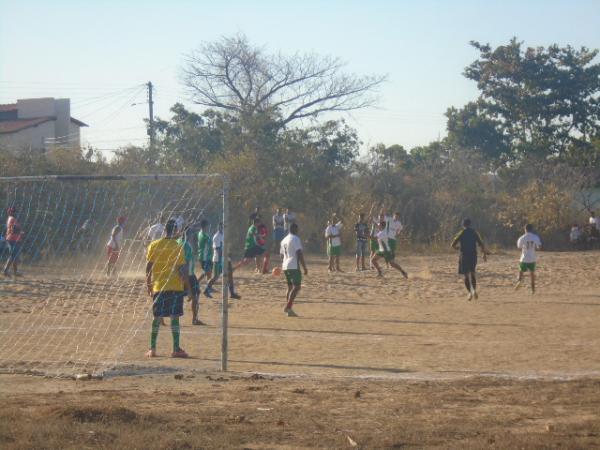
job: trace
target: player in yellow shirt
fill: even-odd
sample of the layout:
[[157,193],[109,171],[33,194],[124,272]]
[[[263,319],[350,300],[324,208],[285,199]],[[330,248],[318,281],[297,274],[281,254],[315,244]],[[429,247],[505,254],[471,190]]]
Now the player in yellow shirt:
[[156,357],[156,343],[162,318],[171,317],[171,328],[173,339],[173,348],[172,357],[183,358],[188,357],[187,353],[179,346],[180,332],[179,317],[183,316],[183,307],[184,289],[190,292],[189,282],[186,271],[186,264],[183,246],[177,242],[175,234],[176,230],[176,220],[169,220],[165,226],[165,237],[154,241],[148,246],[146,272],[147,288],[149,295],[153,297],[153,317],[150,348],[146,355],[150,357]]

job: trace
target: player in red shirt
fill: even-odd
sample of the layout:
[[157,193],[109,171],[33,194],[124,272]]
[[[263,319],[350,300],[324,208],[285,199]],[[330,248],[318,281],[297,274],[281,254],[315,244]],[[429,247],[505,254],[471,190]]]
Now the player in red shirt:
[[24,234],[16,217],[17,211],[15,207],[9,207],[7,210],[8,218],[6,228],[6,241],[9,251],[9,257],[3,271],[5,276],[9,276],[9,270],[12,265],[13,271],[13,275],[16,277],[21,275],[18,271],[19,256],[21,250],[21,246]]

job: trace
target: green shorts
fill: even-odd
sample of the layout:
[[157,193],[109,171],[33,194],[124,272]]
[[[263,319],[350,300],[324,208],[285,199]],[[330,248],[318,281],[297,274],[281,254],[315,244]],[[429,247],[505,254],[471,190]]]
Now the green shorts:
[[290,269],[288,270],[284,270],[284,274],[288,285],[292,285],[299,286],[301,285],[302,278],[302,274],[300,270],[298,269]]
[[396,243],[397,245],[396,239],[392,239],[390,238],[389,237],[388,242],[390,248],[390,252],[393,253],[395,253],[396,247]]
[[328,248],[328,256],[341,256],[341,246],[333,246],[329,245]]
[[520,272],[535,272],[536,267],[536,263],[535,262],[531,263],[527,263],[521,262],[519,265]]
[[386,262],[388,262],[394,259],[394,257],[391,251],[378,251],[377,250],[376,255],[384,258]]
[[370,241],[370,248],[372,252],[377,252],[378,250],[378,242],[376,238],[371,238]]

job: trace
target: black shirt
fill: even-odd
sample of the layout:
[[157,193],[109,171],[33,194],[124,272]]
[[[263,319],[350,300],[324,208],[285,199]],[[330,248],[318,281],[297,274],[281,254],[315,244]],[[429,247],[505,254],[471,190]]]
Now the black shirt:
[[452,242],[453,247],[456,243],[460,243],[460,251],[462,254],[473,255],[477,255],[477,245],[483,246],[483,242],[478,232],[471,228],[465,228],[458,233],[455,237]]
[[367,241],[369,237],[369,227],[367,223],[356,223],[354,227],[354,232],[355,230],[357,240],[360,241]]

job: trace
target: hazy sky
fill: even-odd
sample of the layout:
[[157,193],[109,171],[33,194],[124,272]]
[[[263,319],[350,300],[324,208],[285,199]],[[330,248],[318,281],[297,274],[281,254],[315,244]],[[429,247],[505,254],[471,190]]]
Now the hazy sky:
[[444,112],[448,106],[460,106],[477,96],[476,86],[462,76],[463,69],[478,56],[468,43],[471,39],[499,46],[515,35],[528,46],[567,45],[600,48],[600,0],[470,1],[325,1],[151,1],[0,1],[0,103],[14,102],[17,98],[44,97],[67,97],[71,99],[72,116],[89,124],[83,135],[84,141],[109,151],[127,143],[143,144],[147,139],[142,119],[147,116],[146,94],[143,84],[151,80],[155,86],[155,116],[169,118],[169,109],[177,100],[191,107],[181,90],[178,75],[183,56],[203,42],[244,32],[251,42],[285,52],[305,51],[340,57],[348,63],[348,71],[364,74],[388,74],[389,80],[381,89],[379,107],[344,115],[349,124],[357,128],[365,146],[381,142],[389,145],[397,143],[409,148],[426,144],[445,134]]

